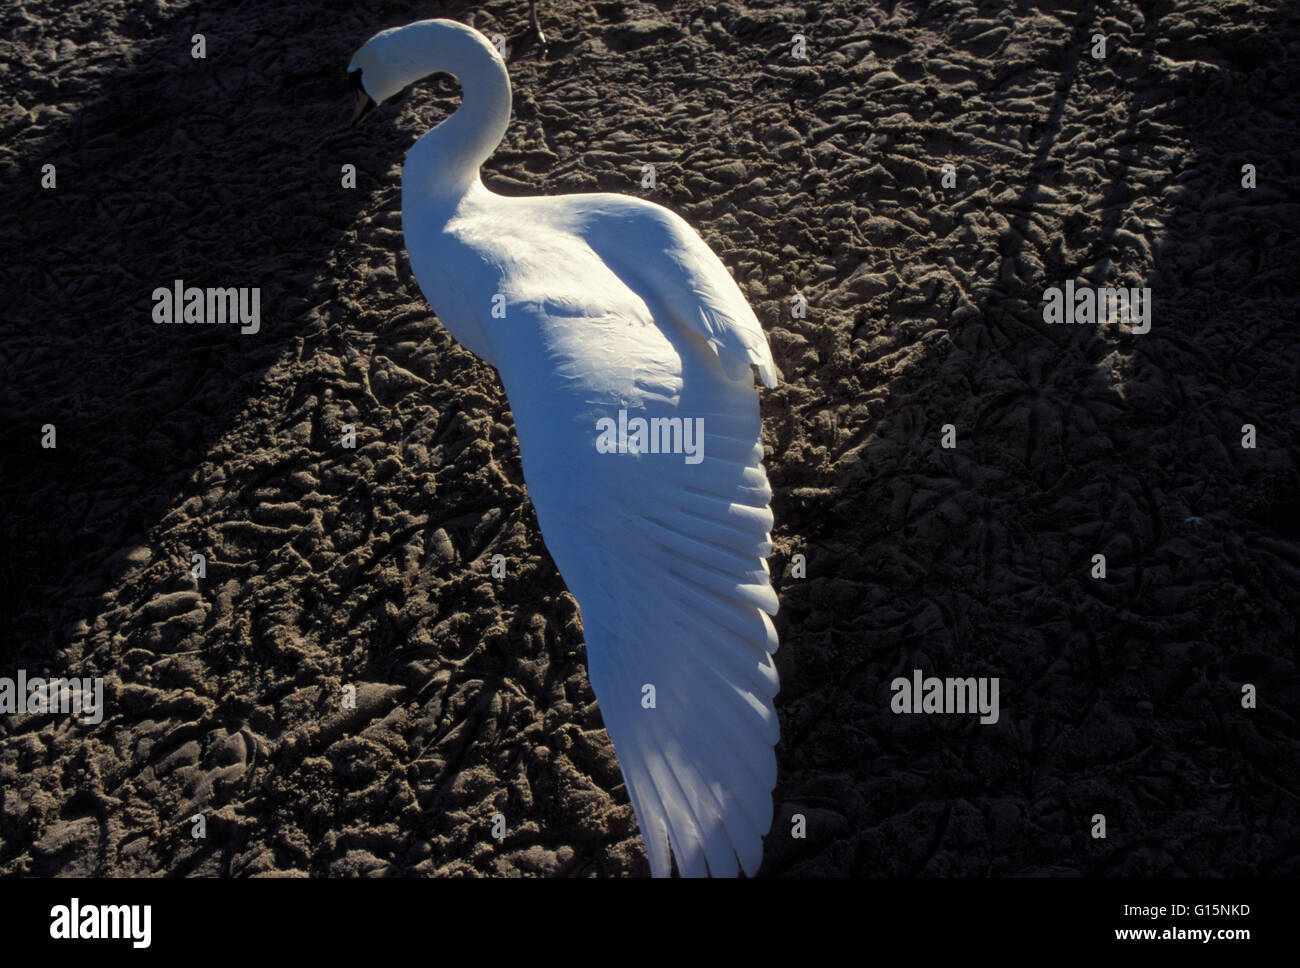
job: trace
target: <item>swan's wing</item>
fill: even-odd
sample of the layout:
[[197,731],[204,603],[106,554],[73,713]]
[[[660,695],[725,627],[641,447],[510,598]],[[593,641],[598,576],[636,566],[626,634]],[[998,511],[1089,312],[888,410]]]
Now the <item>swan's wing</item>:
[[[775,375],[761,331],[725,270],[640,234],[625,234],[617,246],[604,236],[618,228],[617,218],[601,223],[599,247],[573,231],[572,207],[558,199],[496,200],[454,227],[456,245],[445,248],[440,262],[479,297],[462,308],[477,319],[443,319],[454,334],[468,326],[491,327],[491,349],[514,413],[526,482],[548,547],[582,613],[591,682],[616,752],[655,876],[670,874],[670,848],[685,875],[755,873],[762,859],[762,838],[770,828],[779,726],[772,700],[779,687],[772,655],[779,644],[770,617],[778,609],[765,560],[771,551],[771,491],[764,471],[758,396],[748,364],[754,355]],[[686,420],[704,443],[696,463],[684,453],[601,453],[601,420],[619,422],[621,409],[629,422],[638,417]],[[727,320],[710,336],[671,321],[692,312],[691,291],[701,295],[697,313]],[[426,293],[441,300],[433,263],[411,254]],[[500,320],[485,316],[495,292],[509,304]]]
[[729,378],[738,379],[748,375],[752,363],[766,387],[775,387],[779,375],[767,341],[756,316],[726,267],[690,225],[670,210],[639,199],[616,195],[596,195],[582,207],[587,215],[577,229],[598,256],[637,293],[652,292],[660,299],[664,310],[675,323],[703,337],[717,354]]
[[[527,481],[548,547],[581,608],[592,685],[617,754],[655,876],[669,875],[669,844],[684,876],[734,876],[738,866],[752,876],[762,859],[762,839],[770,827],[779,727],[772,700],[780,687],[772,656],[779,644],[770,618],[778,607],[764,559],[771,553],[770,488],[763,469],[756,392],[748,373],[744,381],[724,381],[690,397],[690,407],[650,404],[629,414],[674,414],[703,421],[703,461],[688,465],[682,455],[598,453],[595,423],[602,415],[618,422],[617,409],[576,404],[559,392],[548,403],[513,401]],[[538,426],[539,413],[552,425]],[[556,433],[559,420],[569,431]]]

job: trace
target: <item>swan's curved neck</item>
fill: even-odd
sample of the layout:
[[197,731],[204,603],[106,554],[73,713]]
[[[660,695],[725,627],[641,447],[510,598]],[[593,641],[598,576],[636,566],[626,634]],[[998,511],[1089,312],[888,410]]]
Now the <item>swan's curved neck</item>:
[[415,36],[413,67],[421,77],[440,72],[452,73],[459,81],[462,91],[462,103],[453,114],[419,139],[408,155],[403,171],[403,192],[449,201],[458,199],[480,181],[479,170],[502,140],[507,129],[511,106],[511,89],[505,65],[486,43],[459,34],[451,44],[445,34],[423,40]]

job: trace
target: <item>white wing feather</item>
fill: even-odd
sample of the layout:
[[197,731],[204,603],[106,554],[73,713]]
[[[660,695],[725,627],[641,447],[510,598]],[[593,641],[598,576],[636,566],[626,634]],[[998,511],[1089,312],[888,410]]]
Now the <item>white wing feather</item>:
[[775,387],[779,374],[760,324],[730,273],[710,248],[680,216],[657,205],[624,196],[596,195],[592,218],[582,220],[578,228],[599,257],[636,291],[647,289],[660,299],[668,316],[679,325],[704,337],[718,356],[730,379],[745,379],[751,364],[755,366],[765,387]]

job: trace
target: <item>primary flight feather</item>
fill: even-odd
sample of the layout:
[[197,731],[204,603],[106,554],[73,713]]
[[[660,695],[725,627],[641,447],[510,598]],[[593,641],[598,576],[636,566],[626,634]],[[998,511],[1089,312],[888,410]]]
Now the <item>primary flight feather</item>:
[[755,874],[771,819],[778,723],[772,700],[780,685],[772,657],[779,643],[770,617],[778,610],[767,567],[772,521],[754,373],[770,388],[779,377],[761,326],[729,273],[700,237],[679,216],[650,202],[615,194],[504,198],[483,187],[478,171],[503,138],[512,106],[508,72],[496,50],[478,31],[448,20],[426,20],[378,33],[357,52],[348,69],[358,89],[357,117],[426,75],[445,71],[461,81],[463,104],[411,148],[402,172],[402,227],[414,275],[439,319],[460,343],[498,369],[515,419],[525,479],[548,549],[581,609],[592,685],[620,765],[655,877],[671,873],[670,852],[683,876]]

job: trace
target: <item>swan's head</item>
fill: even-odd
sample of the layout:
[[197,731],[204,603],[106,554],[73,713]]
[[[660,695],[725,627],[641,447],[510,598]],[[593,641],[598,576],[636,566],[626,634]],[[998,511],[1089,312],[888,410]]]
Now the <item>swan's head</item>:
[[454,21],[435,19],[421,21],[382,31],[369,39],[355,54],[348,67],[350,80],[357,92],[357,103],[353,118],[354,124],[372,108],[392,97],[411,84],[433,73],[447,72],[463,78],[463,73],[472,66],[481,68],[484,54],[504,65],[495,47],[478,31]]

